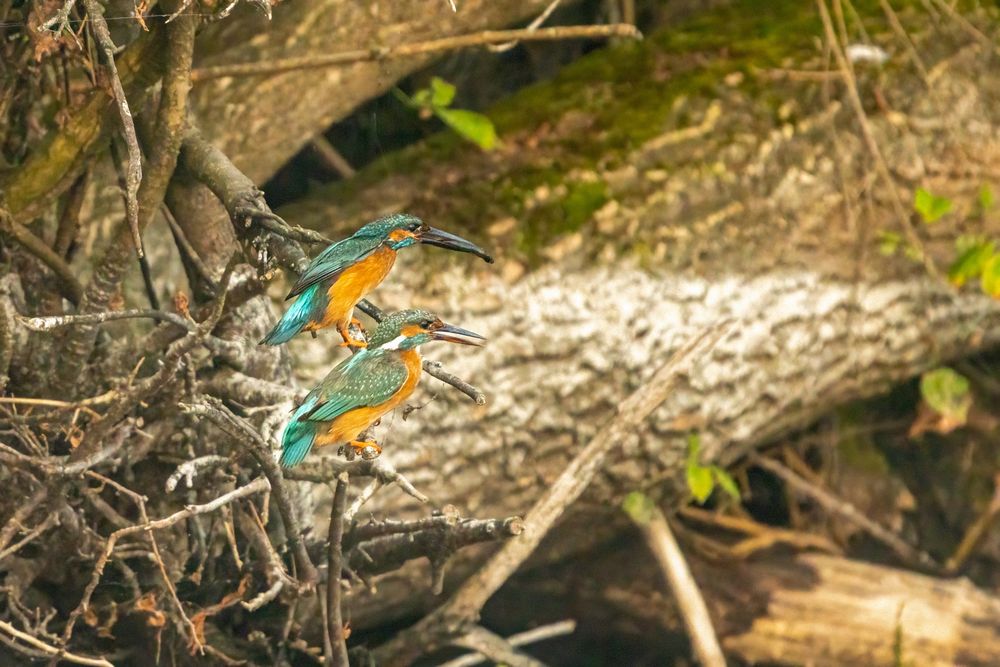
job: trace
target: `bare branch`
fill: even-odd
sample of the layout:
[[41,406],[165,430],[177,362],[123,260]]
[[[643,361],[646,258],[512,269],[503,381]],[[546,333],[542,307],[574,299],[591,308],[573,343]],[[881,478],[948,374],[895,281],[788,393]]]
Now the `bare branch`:
[[7,234],[17,241],[20,245],[50,268],[56,274],[61,293],[74,305],[78,304],[83,295],[83,288],[64,259],[25,227],[13,219],[0,198],[0,232]]
[[508,665],[512,667],[545,667],[545,663],[520,653],[504,639],[480,626],[475,626],[463,635],[452,642],[453,644],[474,650],[490,659],[493,663]]
[[309,557],[301,537],[302,533],[300,524],[289,500],[281,469],[277,464],[269,446],[256,431],[244,420],[236,416],[217,399],[206,396],[203,403],[181,406],[185,412],[204,416],[208,418],[257,461],[271,485],[271,489],[285,525],[285,534],[296,561],[299,578],[304,586],[312,586],[318,579],[318,574]]
[[[576,620],[565,620],[554,623],[537,627],[527,631],[515,634],[505,638],[505,642],[510,646],[515,648],[557,637],[573,633],[576,629]],[[438,667],[473,667],[486,661],[486,657],[480,653],[472,653],[443,663]]]
[[726,661],[719,644],[705,601],[663,514],[651,499],[640,493],[633,493],[626,499],[624,509],[642,532],[660,567],[678,605],[698,662],[705,667],[726,667]]
[[127,218],[134,246],[139,257],[143,256],[142,243],[140,235],[138,193],[142,178],[141,155],[132,114],[125,93],[115,62],[115,47],[103,14],[105,10],[97,0],[83,0],[91,29],[104,57],[105,64],[122,125],[122,133],[128,150],[128,163],[125,179],[126,186],[125,195]]
[[398,59],[491,44],[501,44],[513,41],[550,41],[554,40],[620,37],[639,39],[642,35],[633,24],[614,24],[609,25],[565,26],[532,30],[528,29],[487,31],[389,47],[377,47],[330,54],[323,54],[271,60],[255,63],[247,63],[198,68],[192,71],[192,80],[197,81],[223,77],[261,75],[269,75],[296,70],[340,66],[360,62],[387,59]]
[[338,475],[331,510],[331,515],[328,536],[328,561],[326,600],[327,616],[328,620],[327,629],[331,650],[326,663],[332,667],[348,667],[348,662],[341,599],[341,578],[343,557],[342,546],[344,531],[344,518],[349,480],[348,474],[343,472]]
[[374,654],[380,665],[406,665],[425,652],[449,641],[478,615],[480,609],[535,549],[554,523],[579,496],[597,473],[609,453],[655,409],[666,399],[678,376],[700,360],[730,329],[730,322],[724,322],[698,335],[675,353],[669,361],[656,372],[652,379],[626,399],[620,406],[617,414],[591,440],[535,504],[525,519],[525,531],[516,539],[508,541],[487,563],[483,568],[467,580],[447,603],[375,650]]
[[915,548],[890,531],[874,522],[846,501],[838,498],[828,491],[813,484],[778,462],[752,453],[749,462],[772,473],[781,479],[796,492],[811,498],[828,511],[841,517],[860,527],[870,535],[884,544],[906,563],[935,571],[941,567],[926,553]]
[[106,660],[99,658],[92,658],[73,653],[57,648],[45,643],[33,636],[19,630],[10,624],[4,621],[0,621],[0,629],[16,638],[26,643],[44,653],[50,656],[58,656],[59,659],[64,660],[78,664],[99,667],[114,667],[114,665]]

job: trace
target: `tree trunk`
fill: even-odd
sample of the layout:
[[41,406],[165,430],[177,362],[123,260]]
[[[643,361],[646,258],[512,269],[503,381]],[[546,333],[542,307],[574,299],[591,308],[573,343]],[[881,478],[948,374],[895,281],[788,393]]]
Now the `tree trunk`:
[[[369,99],[388,91],[399,79],[429,63],[433,56],[359,63],[352,66],[294,70],[277,74],[213,79],[197,83],[192,93],[194,106],[205,134],[256,182],[263,183],[311,139]],[[392,46],[492,28],[500,28],[537,14],[547,3],[542,0],[467,0],[460,3],[458,12],[452,12],[447,0],[398,0],[373,5],[346,0],[306,3],[285,2],[275,6],[271,22],[260,16],[216,23],[199,36],[197,67],[236,63],[263,62],[320,54]]]
[[[837,556],[812,553],[792,556],[771,550],[744,561],[714,562],[690,553],[688,557],[713,618],[713,623],[727,656],[750,664],[873,665],[995,665],[1000,659],[1000,644],[997,621],[1000,599],[979,590],[963,579],[941,579]],[[484,616],[493,628],[518,628],[529,619],[516,617],[530,607],[534,621],[559,620],[559,614],[573,613],[578,623],[577,635],[596,643],[614,636],[632,638],[640,645],[667,644],[683,632],[682,621],[652,557],[639,542],[627,541],[608,551],[583,559],[546,568],[514,581]]]
[[[819,29],[810,9],[795,3],[767,18],[750,3],[711,13],[643,43],[599,52],[570,67],[554,81],[527,89],[492,112],[504,146],[486,154],[444,135],[376,163],[346,184],[332,186],[280,212],[287,220],[338,235],[379,213],[405,209],[447,229],[465,232],[498,251],[498,269],[427,249],[409,252],[373,299],[384,307],[425,306],[492,339],[485,351],[429,348],[427,354],[488,392],[489,404],[478,409],[457,393],[427,378],[423,395],[438,397],[406,421],[386,419],[377,435],[394,464],[438,503],[452,503],[471,514],[505,515],[524,511],[631,392],[690,337],[723,319],[734,323],[705,366],[690,374],[667,403],[621,448],[583,502],[604,504],[635,488],[662,486],[672,499],[687,493],[681,480],[688,433],[700,433],[704,460],[730,462],[759,445],[806,425],[838,404],[874,395],[935,365],[1000,342],[1000,305],[974,289],[956,290],[899,251],[889,258],[877,252],[880,234],[916,227],[925,251],[942,267],[954,259],[956,235],[970,230],[996,236],[997,218],[974,213],[975,192],[997,158],[998,80],[965,34],[947,27],[921,46],[932,90],[905,66],[858,75],[868,123],[893,176],[892,185],[879,177],[875,159],[858,134],[859,121],[838,78],[794,77],[794,71],[822,67],[812,39]],[[405,615],[422,605],[412,593],[413,568],[380,584],[377,597],[354,600],[354,627]],[[916,185],[953,199],[958,212],[932,226],[894,213],[893,197],[908,205]],[[292,348],[317,378],[335,361],[310,341],[296,341]],[[549,556],[582,549],[590,543],[566,530],[547,543]],[[379,494],[372,510],[398,517],[400,493]],[[908,26],[921,17],[904,13]]]

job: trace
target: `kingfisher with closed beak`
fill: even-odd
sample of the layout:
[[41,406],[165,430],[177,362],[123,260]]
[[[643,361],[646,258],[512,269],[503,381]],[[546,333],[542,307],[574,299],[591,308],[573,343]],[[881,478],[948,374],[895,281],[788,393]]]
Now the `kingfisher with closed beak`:
[[335,367],[294,412],[283,433],[280,463],[281,467],[291,467],[300,463],[313,448],[336,444],[350,447],[360,454],[371,446],[378,455],[382,448],[374,441],[358,441],[358,437],[383,416],[403,403],[414,392],[422,373],[422,360],[417,348],[422,344],[436,340],[468,345],[481,346],[486,339],[478,334],[443,322],[436,316],[424,310],[404,310],[389,315],[379,324],[366,349],[361,350]]
[[494,259],[478,246],[460,237],[429,226],[413,215],[396,214],[366,224],[351,236],[329,246],[313,260],[285,298],[298,297],[274,328],[263,338],[261,344],[276,345],[283,344],[302,331],[313,331],[334,326],[343,338],[345,347],[363,348],[367,343],[352,338],[348,329],[352,323],[359,324],[352,314],[357,303],[382,282],[394,265],[398,250],[420,243],[475,254],[491,264]]

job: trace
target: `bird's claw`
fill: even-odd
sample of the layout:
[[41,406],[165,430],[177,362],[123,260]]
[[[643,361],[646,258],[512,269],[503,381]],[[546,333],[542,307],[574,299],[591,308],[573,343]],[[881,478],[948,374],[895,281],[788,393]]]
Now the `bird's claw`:
[[382,448],[374,441],[359,441],[353,440],[340,447],[339,453],[343,454],[350,461],[359,455],[365,460],[371,460],[376,458],[381,454]]

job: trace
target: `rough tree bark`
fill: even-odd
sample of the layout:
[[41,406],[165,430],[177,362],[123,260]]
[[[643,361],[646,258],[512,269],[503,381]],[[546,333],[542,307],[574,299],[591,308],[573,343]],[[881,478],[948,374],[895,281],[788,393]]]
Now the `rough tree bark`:
[[[305,69],[274,75],[224,78],[197,83],[193,92],[194,107],[205,132],[249,177],[261,184],[313,138],[366,100],[385,92],[401,78],[430,62],[432,57],[362,63],[344,68]],[[382,47],[509,25],[539,12],[548,3],[543,0],[469,0],[460,4],[459,12],[452,12],[446,0],[406,0],[371,5],[350,0],[334,0],[320,3],[283,3],[276,6],[270,23],[262,15],[217,23],[200,35],[197,66],[257,62],[349,50]]]
[[[954,258],[953,240],[962,232],[997,233],[997,221],[972,214],[975,189],[996,176],[989,166],[998,158],[996,97],[999,83],[982,61],[981,47],[952,25],[920,47],[931,75],[922,80],[903,60],[884,71],[858,71],[867,118],[895,179],[892,186],[880,179],[837,75],[797,75],[796,70],[823,69],[812,39],[821,29],[809,10],[790,5],[761,21],[750,2],[697,20],[638,46],[592,55],[549,83],[526,90],[493,112],[505,145],[495,154],[482,154],[442,136],[377,163],[344,186],[334,186],[280,212],[286,219],[336,235],[379,213],[403,209],[484,240],[503,257],[497,273],[425,251],[408,255],[374,300],[387,307],[427,305],[492,339],[485,352],[437,351],[456,372],[488,389],[489,405],[477,409],[427,380],[436,399],[407,421],[382,420],[385,455],[439,503],[451,502],[472,513],[521,512],[564,467],[576,448],[598,429],[622,398],[688,337],[722,318],[736,318],[738,327],[718,348],[710,364],[692,373],[643,429],[622,447],[584,503],[597,510],[631,489],[663,486],[668,497],[680,497],[686,433],[699,431],[706,460],[732,461],[750,449],[808,423],[837,404],[877,393],[940,362],[1000,343],[1000,305],[972,290],[956,291],[901,254],[887,258],[876,251],[879,235],[922,223],[893,214],[892,196],[909,202],[916,185],[950,196],[963,211],[935,228],[919,229],[925,250],[942,265]],[[380,582],[377,597],[353,600],[354,627],[388,622],[429,603],[413,595],[413,569]],[[548,557],[585,548],[588,541],[568,530],[548,541]],[[394,496],[383,495],[373,507],[399,515]],[[875,38],[892,51],[889,28]],[[327,363],[313,345],[307,362]],[[903,15],[910,27],[921,21],[915,10]]]

